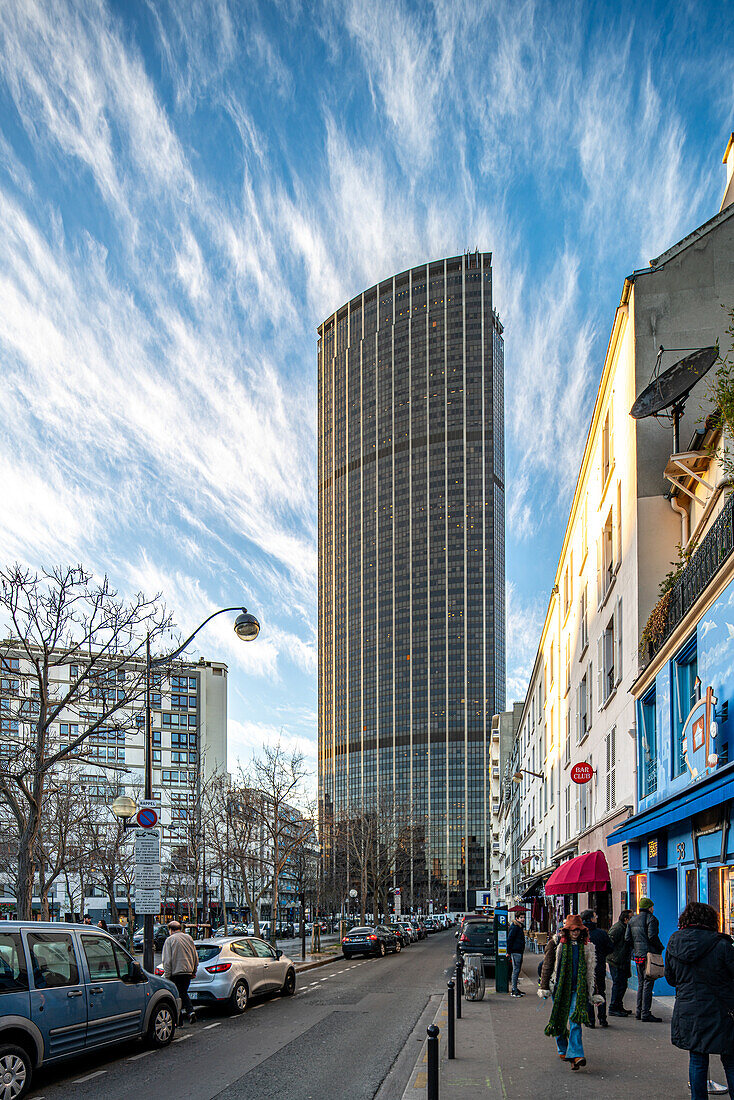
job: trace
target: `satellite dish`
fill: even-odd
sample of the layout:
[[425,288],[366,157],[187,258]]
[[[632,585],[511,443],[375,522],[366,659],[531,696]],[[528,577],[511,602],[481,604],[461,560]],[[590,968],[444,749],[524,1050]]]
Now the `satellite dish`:
[[[684,358],[667,369],[660,375],[652,380],[637,398],[629,414],[636,419],[640,419],[655,415],[672,406],[682,406],[691,389],[712,367],[718,356],[718,346],[712,346],[703,348]],[[664,350],[661,346],[658,358],[658,364]]]

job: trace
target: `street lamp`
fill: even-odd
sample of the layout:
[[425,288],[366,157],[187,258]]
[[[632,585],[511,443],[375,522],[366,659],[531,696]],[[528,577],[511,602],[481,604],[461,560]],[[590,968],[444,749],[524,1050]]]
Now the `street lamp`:
[[520,768],[512,775],[512,781],[518,784],[521,783],[523,774],[530,775],[543,780],[546,777],[542,774],[528,769],[524,769]]
[[[152,726],[151,703],[151,672],[153,667],[168,664],[183,652],[202,628],[215,617],[224,613],[239,612],[234,624],[234,630],[240,640],[251,641],[256,639],[260,631],[260,625],[257,619],[243,607],[227,607],[214,612],[206,618],[176,650],[163,656],[152,657],[150,647],[150,631],[146,639],[145,685],[145,800],[151,800],[153,796],[152,785]],[[152,972],[154,963],[153,924],[153,914],[144,914],[144,945],[143,966],[145,970]]]
[[131,820],[135,815],[137,811],[137,806],[134,800],[128,796],[124,795],[119,795],[113,802],[110,808],[114,816],[122,822],[123,831],[131,826]]

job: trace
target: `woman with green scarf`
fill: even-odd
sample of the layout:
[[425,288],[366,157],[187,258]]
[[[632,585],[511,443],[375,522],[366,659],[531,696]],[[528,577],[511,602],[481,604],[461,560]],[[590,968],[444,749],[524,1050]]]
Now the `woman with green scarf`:
[[543,999],[553,994],[553,1006],[545,1034],[556,1038],[558,1052],[561,1060],[570,1062],[573,1071],[587,1064],[583,1048],[581,1025],[589,1026],[588,1005],[590,1001],[599,1002],[599,991],[594,989],[596,954],[594,946],[589,941],[588,931],[576,913],[567,917],[557,939],[551,936],[546,947],[538,994]]

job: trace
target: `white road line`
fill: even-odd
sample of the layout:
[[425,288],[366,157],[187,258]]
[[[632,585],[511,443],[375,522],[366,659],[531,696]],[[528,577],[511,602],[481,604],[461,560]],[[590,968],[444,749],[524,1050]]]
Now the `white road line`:
[[207,1030],[221,1026],[221,1022],[216,1022],[209,1025],[207,1025],[201,1030]]
[[75,1079],[74,1083],[83,1083],[91,1080],[107,1073],[107,1070],[100,1070],[91,1074]]
[[178,1037],[173,1040],[174,1043],[178,1043],[189,1039],[193,1036],[191,1034],[187,1034]]
[[131,1061],[135,1061],[145,1057],[149,1056],[155,1052],[151,1050],[148,1050],[130,1057],[129,1056],[127,1060]]

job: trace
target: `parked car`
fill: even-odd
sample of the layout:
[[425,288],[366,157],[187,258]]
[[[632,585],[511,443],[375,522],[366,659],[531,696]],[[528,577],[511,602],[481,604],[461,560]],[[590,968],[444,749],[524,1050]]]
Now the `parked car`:
[[109,923],[107,927],[108,932],[118,943],[127,948],[129,940],[127,925],[113,923]]
[[398,926],[406,929],[410,937],[411,942],[417,942],[418,938],[418,932],[416,924],[409,920],[401,920],[397,922]]
[[374,926],[359,926],[351,929],[342,941],[342,950],[345,958],[349,959],[358,955],[371,956],[383,956],[389,952],[400,953],[402,946],[399,937],[389,929],[382,925]]
[[390,930],[394,932],[399,939],[402,947],[410,946],[412,940],[409,932],[406,926],[398,923],[392,923],[385,926]]
[[211,939],[195,942],[200,964],[189,988],[189,995],[196,1006],[224,1006],[234,1013],[244,1013],[251,996],[277,991],[287,996],[293,995],[296,988],[296,972],[293,962],[279,950],[275,950],[263,940],[255,937],[227,937],[223,939]]
[[[169,935],[168,926],[159,924],[154,926],[154,951],[161,952],[164,944]],[[142,951],[144,946],[144,930],[140,929],[133,934],[133,949],[137,951]]]
[[87,925],[61,925],[57,923],[7,921],[0,930],[0,1086],[3,1097],[19,1100],[30,1090],[34,1071],[40,1066],[119,1041],[146,1037],[153,1047],[163,1047],[172,1042],[181,1005],[174,985],[165,979],[146,973],[125,949],[104,931]]
[[481,954],[483,958],[484,968],[493,972],[495,968],[494,914],[486,916],[469,917],[465,920],[457,944],[457,958],[469,954]]

